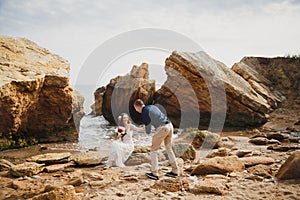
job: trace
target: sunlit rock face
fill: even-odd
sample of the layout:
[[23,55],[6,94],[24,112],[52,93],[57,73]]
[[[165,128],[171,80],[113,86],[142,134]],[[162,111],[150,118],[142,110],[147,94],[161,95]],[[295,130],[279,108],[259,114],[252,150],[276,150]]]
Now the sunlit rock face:
[[78,123],[83,114],[83,98],[70,87],[69,82],[69,73],[70,67],[68,62],[64,59],[57,55],[52,53],[29,40],[22,38],[15,38],[0,36],[0,120],[0,146],[19,146],[26,145],[30,140],[35,141],[41,141],[45,142],[71,140],[77,139],[77,133],[74,121]]
[[268,91],[257,92],[244,78],[220,62],[212,58],[203,51],[197,53],[179,52],[174,51],[166,60],[165,67],[167,75],[167,80],[161,88],[155,94],[154,101],[164,107],[175,126],[187,127],[195,124],[201,126],[208,126],[211,120],[215,120],[215,126],[221,125],[222,116],[226,115],[225,125],[239,127],[260,125],[266,122],[266,118],[265,114],[270,112],[275,105],[268,101],[267,97],[273,98],[275,102],[279,101],[276,97],[272,96]]

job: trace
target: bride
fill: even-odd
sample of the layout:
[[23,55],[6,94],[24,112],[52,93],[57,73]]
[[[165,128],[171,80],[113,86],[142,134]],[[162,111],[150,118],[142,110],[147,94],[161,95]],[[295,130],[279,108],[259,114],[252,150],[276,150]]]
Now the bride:
[[118,118],[118,132],[121,131],[120,122],[122,123],[124,131],[123,130],[124,133],[118,135],[116,140],[112,142],[112,143],[108,160],[106,164],[106,168],[114,166],[121,167],[125,167],[124,163],[129,157],[132,153],[134,149],[134,145],[132,139],[132,137],[133,131],[137,131],[141,132],[146,130],[145,129],[144,127],[139,128],[132,124],[128,114],[124,113],[122,113]]

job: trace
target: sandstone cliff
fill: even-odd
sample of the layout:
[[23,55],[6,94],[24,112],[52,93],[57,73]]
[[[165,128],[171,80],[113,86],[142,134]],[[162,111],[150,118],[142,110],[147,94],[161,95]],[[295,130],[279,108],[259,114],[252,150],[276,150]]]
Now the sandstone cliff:
[[271,113],[268,121],[264,126],[264,128],[278,130],[283,130],[287,129],[294,130],[300,130],[300,115],[299,117],[300,109],[300,59],[291,57],[289,58],[283,57],[269,58],[255,57],[245,57],[240,62],[235,64],[231,69],[234,71],[245,79],[254,89],[258,93],[264,97],[272,107],[281,107]]
[[[280,57],[274,58],[252,57],[244,57],[240,62],[235,64],[232,68],[232,70],[241,76],[260,94],[264,96],[272,106],[276,107],[282,100],[288,100],[284,103],[293,103],[289,105],[300,103],[300,97],[300,60],[298,59]],[[294,103],[293,101],[298,101]]]
[[[204,52],[193,53],[179,52],[174,52],[166,60],[165,68],[168,76],[167,80],[164,84],[161,89],[156,92],[155,97],[155,102],[164,106],[168,114],[176,126],[180,125],[185,127],[193,124],[196,116],[200,113],[200,117],[199,126],[207,126],[210,122],[213,110],[217,116],[226,113],[226,118],[225,122],[227,126],[234,126],[238,127],[247,126],[260,125],[266,122],[266,113],[272,112],[272,106],[277,107],[275,103],[271,106],[265,97],[269,96],[277,102],[281,101],[275,97],[267,90],[258,92],[243,78],[220,62],[212,58]],[[189,116],[184,118],[184,124],[182,124],[181,115]],[[180,76],[182,80],[179,81],[178,76]]]
[[[74,117],[76,122],[83,116],[83,100],[81,96],[73,91],[69,84],[69,63],[64,59],[57,55],[50,53],[49,51],[26,39],[17,39],[9,37],[0,36],[0,125],[0,148],[12,146],[22,146],[30,142],[40,141],[45,142],[69,140],[73,140],[77,138],[77,133],[74,122]],[[76,112],[73,118],[73,110]]]

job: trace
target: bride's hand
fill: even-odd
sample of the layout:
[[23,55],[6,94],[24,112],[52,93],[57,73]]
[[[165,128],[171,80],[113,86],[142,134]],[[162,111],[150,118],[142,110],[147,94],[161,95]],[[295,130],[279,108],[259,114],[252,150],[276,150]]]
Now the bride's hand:
[[138,127],[138,131],[140,132],[144,132],[145,130],[145,125],[141,125],[143,126]]

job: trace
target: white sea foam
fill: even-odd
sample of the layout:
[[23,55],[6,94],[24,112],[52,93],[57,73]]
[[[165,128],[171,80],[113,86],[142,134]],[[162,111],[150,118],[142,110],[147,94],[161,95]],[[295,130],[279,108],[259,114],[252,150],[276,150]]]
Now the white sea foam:
[[[114,126],[109,126],[109,123],[105,120],[103,116],[99,116],[87,115],[82,118],[82,119],[80,123],[79,142],[80,147],[86,150],[91,149],[103,150],[105,151],[110,149],[110,147],[112,140],[112,135],[116,127]],[[133,137],[133,141],[136,146],[150,146],[151,144],[151,135],[147,135],[146,133],[134,132]]]

